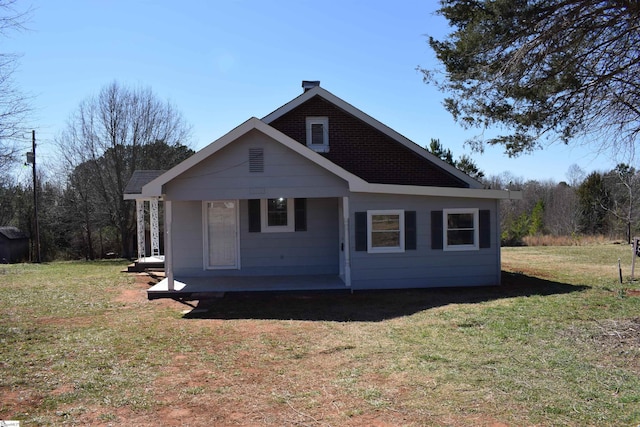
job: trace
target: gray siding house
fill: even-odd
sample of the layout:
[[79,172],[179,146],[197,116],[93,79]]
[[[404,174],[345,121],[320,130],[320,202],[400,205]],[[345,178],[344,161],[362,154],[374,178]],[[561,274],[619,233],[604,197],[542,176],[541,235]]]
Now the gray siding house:
[[130,198],[162,200],[165,208],[164,253],[166,279],[149,289],[149,298],[180,298],[203,292],[327,289],[379,289],[493,285],[501,283],[499,205],[501,199],[520,198],[520,193],[489,189],[385,125],[320,87],[318,82],[303,82],[304,93],[262,119],[251,118],[186,160],[142,186],[141,191]]

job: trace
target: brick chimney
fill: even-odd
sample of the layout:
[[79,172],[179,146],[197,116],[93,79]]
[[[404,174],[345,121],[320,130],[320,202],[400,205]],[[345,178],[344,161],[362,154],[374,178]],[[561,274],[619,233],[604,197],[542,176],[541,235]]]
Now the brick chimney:
[[315,87],[321,86],[320,85],[320,81],[304,81],[303,79],[302,84],[302,86],[305,92]]

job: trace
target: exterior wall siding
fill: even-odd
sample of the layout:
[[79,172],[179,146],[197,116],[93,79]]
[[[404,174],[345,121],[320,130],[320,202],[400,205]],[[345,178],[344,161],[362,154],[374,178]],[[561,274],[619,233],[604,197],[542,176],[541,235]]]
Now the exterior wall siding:
[[[349,187],[345,181],[258,131],[252,131],[219,151],[212,156],[166,184],[164,189],[165,199],[174,201],[185,200],[211,200],[292,197],[334,197],[346,195]],[[262,148],[264,153],[264,172],[250,172],[249,155],[249,148]]]
[[172,225],[171,229],[173,269],[175,275],[184,274],[188,275],[201,273],[203,269],[203,247],[204,243],[203,236],[202,201],[174,201],[172,204]]
[[[398,196],[357,193],[350,196],[350,217],[354,219],[354,213],[370,210],[397,209],[416,211],[417,245],[416,250],[408,250],[403,253],[369,253],[365,251],[355,251],[355,232],[352,220],[350,230],[352,289],[389,289],[494,285],[500,282],[500,262],[499,231],[497,225],[497,200],[453,199],[438,197]],[[282,233],[249,233],[248,228],[248,200],[240,200],[240,270],[205,270],[203,266],[203,235],[202,201],[173,202],[173,245],[174,271],[177,278],[188,277],[330,274],[339,274],[339,202],[337,198],[307,198],[307,231]],[[491,210],[491,247],[473,251],[447,251],[431,249],[430,211],[449,208],[477,208]]]
[[420,156],[398,142],[359,120],[318,96],[316,96],[269,124],[302,144],[306,145],[306,131],[305,116],[324,116],[329,118],[329,152],[323,155],[346,170],[371,183],[376,183],[466,188],[468,185],[426,159]]
[[[354,213],[370,210],[391,209],[402,209],[406,211],[416,211],[417,245],[416,250],[408,250],[403,253],[369,253],[365,251],[355,251],[355,229],[351,226],[351,276],[353,289],[381,289],[495,285],[500,283],[500,243],[497,216],[498,209],[497,200],[387,195],[356,193],[350,197],[350,217],[354,218]],[[444,251],[440,249],[431,249],[431,234],[430,213],[434,210],[442,210],[452,208],[474,208],[490,210],[491,246],[483,249],[468,251]]]
[[307,203],[307,231],[276,233],[248,233],[248,204],[246,200],[240,201],[241,219],[240,241],[242,270],[238,273],[244,275],[293,275],[316,274],[339,274],[338,209],[338,200],[334,198],[308,198]]
[[278,275],[339,274],[338,198],[313,198],[307,200],[307,231],[276,233],[249,233],[248,200],[240,200],[240,270],[204,270],[203,235],[205,231],[202,215],[202,201],[173,202],[173,265],[176,278],[190,277],[245,276]]

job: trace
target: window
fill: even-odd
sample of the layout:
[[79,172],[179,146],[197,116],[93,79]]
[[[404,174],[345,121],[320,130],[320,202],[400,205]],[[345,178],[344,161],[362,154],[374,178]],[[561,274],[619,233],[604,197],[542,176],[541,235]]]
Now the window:
[[479,247],[478,209],[449,209],[443,211],[444,217],[443,237],[444,241],[444,250],[477,250]]
[[261,230],[264,232],[290,232],[295,231],[294,218],[294,199],[284,198],[275,198],[273,199],[261,199]]
[[405,252],[404,210],[376,210],[374,211],[367,211],[367,228],[369,231],[367,238],[367,248],[368,252],[373,253]]
[[307,146],[317,152],[329,152],[328,127],[328,117],[306,117],[306,136]]

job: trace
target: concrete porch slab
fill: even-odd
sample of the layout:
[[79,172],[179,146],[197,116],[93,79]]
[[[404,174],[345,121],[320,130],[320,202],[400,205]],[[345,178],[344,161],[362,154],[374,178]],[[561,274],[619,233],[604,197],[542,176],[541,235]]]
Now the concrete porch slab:
[[260,292],[346,290],[349,290],[339,276],[331,275],[310,275],[306,276],[273,276],[223,277],[199,277],[181,278],[174,280],[174,290],[168,290],[168,279],[164,279],[147,290],[148,299],[169,298],[187,299],[195,295],[202,294],[214,297],[223,295],[230,292]]
[[132,264],[128,265],[126,272],[141,272],[149,270],[164,270],[164,255],[159,256],[145,257],[139,258]]

